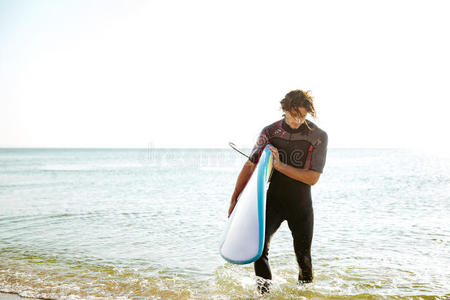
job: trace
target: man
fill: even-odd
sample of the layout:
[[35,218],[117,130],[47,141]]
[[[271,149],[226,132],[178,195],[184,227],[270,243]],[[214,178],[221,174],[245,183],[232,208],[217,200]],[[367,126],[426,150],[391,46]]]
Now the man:
[[284,118],[265,127],[262,131],[247,161],[240,173],[231,200],[229,211],[230,216],[237,202],[238,197],[250,178],[253,172],[265,146],[269,144],[272,151],[274,169],[267,193],[265,242],[262,255],[254,264],[255,274],[260,278],[257,282],[259,291],[264,293],[269,291],[269,285],[272,278],[268,257],[269,244],[272,236],[284,220],[286,220],[293,236],[295,253],[300,270],[298,278],[299,283],[312,282],[313,278],[311,255],[311,245],[313,234],[313,225],[314,221],[311,194],[311,186],[317,183],[325,165],[328,139],[327,134],[312,122],[305,119],[308,113],[316,119],[316,111],[310,94],[301,90],[295,90],[286,94],[285,98],[280,102]]

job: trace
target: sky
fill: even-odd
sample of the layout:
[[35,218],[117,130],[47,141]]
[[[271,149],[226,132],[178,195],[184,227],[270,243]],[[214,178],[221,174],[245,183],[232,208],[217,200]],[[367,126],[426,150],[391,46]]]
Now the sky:
[[450,40],[447,35],[450,24],[448,1],[223,1],[177,1],[173,0],[155,1],[78,0],[30,1],[0,0],[0,147],[117,147],[121,148],[226,147],[230,141],[241,147],[252,147],[263,127],[281,119],[280,101],[287,92],[295,89],[312,90],[318,118],[312,121],[328,133],[329,147],[416,148],[450,149],[448,136],[450,99]]

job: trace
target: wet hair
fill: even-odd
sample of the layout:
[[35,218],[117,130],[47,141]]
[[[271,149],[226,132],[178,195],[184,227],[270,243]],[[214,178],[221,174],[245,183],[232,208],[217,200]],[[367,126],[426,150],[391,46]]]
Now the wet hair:
[[[310,115],[316,120],[316,111],[313,102],[313,98],[310,91],[305,91],[297,89],[299,90],[294,90],[287,93],[284,98],[280,101],[281,109],[286,112],[291,112],[293,111],[299,113],[299,107],[305,108]],[[305,121],[306,126],[311,130],[307,121]]]

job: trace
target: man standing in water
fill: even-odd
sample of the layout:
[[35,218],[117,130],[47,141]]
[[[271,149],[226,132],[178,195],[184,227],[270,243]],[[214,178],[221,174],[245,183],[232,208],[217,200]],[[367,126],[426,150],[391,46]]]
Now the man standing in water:
[[229,211],[230,216],[237,202],[238,197],[250,178],[267,143],[272,151],[274,169],[269,187],[267,191],[265,245],[261,256],[254,264],[255,273],[258,278],[257,284],[259,292],[264,293],[269,292],[269,285],[272,278],[268,257],[269,246],[272,235],[277,231],[283,221],[287,220],[293,239],[296,257],[300,270],[298,278],[300,284],[312,282],[313,277],[311,257],[311,245],[313,234],[313,209],[311,195],[311,186],[317,182],[325,165],[327,149],[327,134],[312,122],[305,119],[308,113],[316,119],[316,111],[313,104],[313,99],[309,92],[305,92],[301,90],[294,90],[286,94],[280,103],[284,118],[265,127],[262,131],[249,157],[239,175],[231,201]]

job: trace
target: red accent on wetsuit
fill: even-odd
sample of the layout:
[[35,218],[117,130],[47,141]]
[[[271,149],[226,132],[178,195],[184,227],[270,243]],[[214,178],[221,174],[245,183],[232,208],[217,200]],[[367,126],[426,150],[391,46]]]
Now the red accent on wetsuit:
[[311,163],[312,153],[314,147],[311,145],[309,148],[308,153],[309,151],[309,155],[308,168],[307,167],[308,171],[311,167]]

